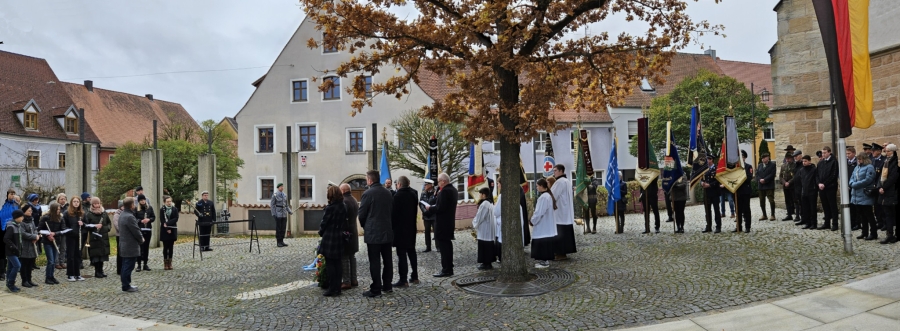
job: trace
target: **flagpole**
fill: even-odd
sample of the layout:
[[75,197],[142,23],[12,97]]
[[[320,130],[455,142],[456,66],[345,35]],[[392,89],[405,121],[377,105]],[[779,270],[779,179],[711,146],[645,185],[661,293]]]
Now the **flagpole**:
[[[854,253],[852,245],[852,235],[849,205],[849,187],[845,184],[849,182],[849,175],[847,172],[847,158],[846,153],[835,153],[841,155],[841,161],[838,162],[839,168],[840,188],[841,206],[841,224],[844,248],[845,253],[852,254]],[[834,92],[832,88],[832,101],[831,105],[832,109],[833,128],[839,126],[839,116],[834,116],[835,112]],[[846,145],[845,138],[839,137],[837,140],[837,151],[841,151],[846,150]],[[833,129],[832,134],[832,140],[834,140],[835,132]]]

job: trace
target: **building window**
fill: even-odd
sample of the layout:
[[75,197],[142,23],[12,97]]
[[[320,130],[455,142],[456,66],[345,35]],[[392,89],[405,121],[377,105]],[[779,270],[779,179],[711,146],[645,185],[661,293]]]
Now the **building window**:
[[627,130],[628,138],[628,142],[629,142],[637,135],[638,131],[638,126],[637,121],[628,121],[628,126]]
[[404,151],[408,151],[412,149],[412,143],[398,131],[397,133],[396,131],[398,149]]
[[[549,135],[548,133],[544,132],[539,132],[537,136],[533,138],[533,142],[535,150],[539,152],[545,152],[546,148],[546,141]],[[499,143],[494,146],[499,150]]]
[[359,153],[364,152],[364,133],[358,130],[356,131],[349,131],[349,137],[348,135],[349,143],[349,147],[348,151],[352,153]]
[[109,160],[110,162],[114,159],[115,155],[116,154],[110,154],[109,156]]
[[325,41],[327,38],[327,33],[323,33],[323,53],[335,53],[338,51],[336,46],[329,47],[325,45]]
[[259,141],[258,150],[259,153],[272,153],[274,145],[274,129],[270,127],[266,128],[258,128],[258,143]]
[[773,123],[767,123],[764,129],[764,139],[768,141],[773,141],[775,140]]
[[641,91],[646,92],[653,92],[656,90],[655,89],[647,78],[642,78],[640,86]]
[[298,198],[301,200],[313,200],[313,180],[310,178],[299,178],[298,193]]
[[38,116],[37,118],[37,113],[27,112],[24,115],[24,125],[26,129],[37,130],[38,126],[37,127]]
[[65,159],[66,154],[64,153],[58,153],[58,168],[60,169],[64,169],[66,166],[66,157]]
[[78,134],[78,122],[76,118],[72,118],[66,117],[65,120],[65,131],[70,134]]
[[316,126],[299,126],[300,144],[300,151],[316,151]]
[[367,97],[371,97],[373,96],[372,91],[372,76],[366,76],[364,77],[365,85],[365,96]]
[[330,77],[325,77],[323,82],[328,82],[328,81],[332,82],[332,86],[323,92],[323,100],[340,100],[340,78],[335,76]]
[[260,200],[271,200],[275,187],[274,186],[274,179],[260,179]]
[[40,168],[40,152],[38,151],[28,151],[27,156],[26,164],[27,168],[30,168],[35,169]]
[[300,80],[296,81],[292,81],[292,96],[293,94],[292,102],[303,102],[308,101],[308,95],[307,97],[308,88],[306,80]]

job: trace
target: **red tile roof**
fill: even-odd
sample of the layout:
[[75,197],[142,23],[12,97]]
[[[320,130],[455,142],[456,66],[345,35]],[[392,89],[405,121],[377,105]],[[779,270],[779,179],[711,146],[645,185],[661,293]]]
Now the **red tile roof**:
[[668,74],[664,76],[665,83],[661,85],[653,85],[655,92],[644,92],[639,87],[635,87],[632,94],[627,97],[622,107],[633,108],[650,107],[652,99],[658,96],[666,95],[672,91],[676,85],[688,77],[695,75],[702,69],[719,74],[724,74],[723,70],[717,65],[715,60],[710,55],[700,54],[678,53],[672,59],[669,67],[667,68]]
[[[42,59],[8,52],[0,51],[0,133],[76,141],[79,139],[78,135],[68,135],[54,117],[62,115],[72,106],[78,107],[67,93],[46,60]],[[33,99],[40,110],[38,117],[38,131],[26,131],[23,125],[17,117],[15,112],[23,109]],[[99,142],[89,122],[85,124],[85,140],[89,142]]]
[[[719,59],[717,63],[724,73],[726,75],[744,83],[749,90],[752,82],[755,92],[758,96],[764,88],[771,93],[773,90],[772,85],[771,64],[764,64],[723,60]],[[768,102],[765,102],[771,109],[774,98],[770,97]]]
[[174,122],[183,122],[200,126],[180,104],[156,99],[151,101],[148,97],[101,89],[94,87],[91,93],[83,84],[63,83],[62,85],[78,106],[84,108],[87,122],[94,127],[103,147],[115,148],[127,142],[140,142],[147,138],[152,138],[152,120],[158,120],[159,127]]

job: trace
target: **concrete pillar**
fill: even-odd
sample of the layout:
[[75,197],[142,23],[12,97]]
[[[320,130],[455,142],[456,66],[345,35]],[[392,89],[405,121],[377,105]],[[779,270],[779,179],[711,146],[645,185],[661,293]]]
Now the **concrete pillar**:
[[[291,210],[299,206],[298,191],[299,193],[299,180],[299,157],[297,152],[282,152],[282,179],[286,187],[285,193],[287,194],[287,187],[289,184],[291,188],[290,201]],[[297,210],[294,215],[289,215],[287,221],[287,230],[293,238],[293,234],[300,234],[303,230],[299,215]],[[288,166],[289,162],[291,170],[288,174]]]
[[82,161],[84,156],[84,150],[81,143],[72,143],[67,145],[66,146],[66,152],[65,156],[66,160],[65,175],[65,192],[68,197],[80,196],[83,192],[84,176],[83,177],[84,165]]
[[[205,191],[209,191],[209,200],[214,203],[217,213],[221,213],[222,205],[218,203],[216,192],[216,154],[203,154],[199,156],[198,163],[198,193]],[[214,226],[212,230],[215,234],[218,227]],[[218,220],[218,215],[216,215],[216,219]]]
[[153,227],[150,245],[151,248],[159,247],[159,234],[161,221],[160,220],[159,209],[163,204],[162,198],[163,194],[163,151],[159,149],[155,150],[150,149],[142,151],[141,157],[141,185],[144,189],[144,194],[147,198],[157,217],[153,223]]

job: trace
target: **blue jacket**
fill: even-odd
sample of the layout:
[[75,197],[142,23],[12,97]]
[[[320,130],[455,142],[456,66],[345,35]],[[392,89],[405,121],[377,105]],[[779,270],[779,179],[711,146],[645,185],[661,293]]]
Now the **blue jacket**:
[[2,207],[0,210],[0,224],[1,222],[0,229],[5,232],[7,221],[12,218],[12,211],[19,209],[18,205],[12,200],[6,200]]
[[864,189],[874,185],[876,180],[874,165],[868,164],[866,165],[860,165],[856,167],[853,173],[850,177],[849,184],[851,189],[850,202],[851,204],[862,205],[866,205],[870,206],[875,204],[875,200],[873,197],[868,196],[864,193]]

